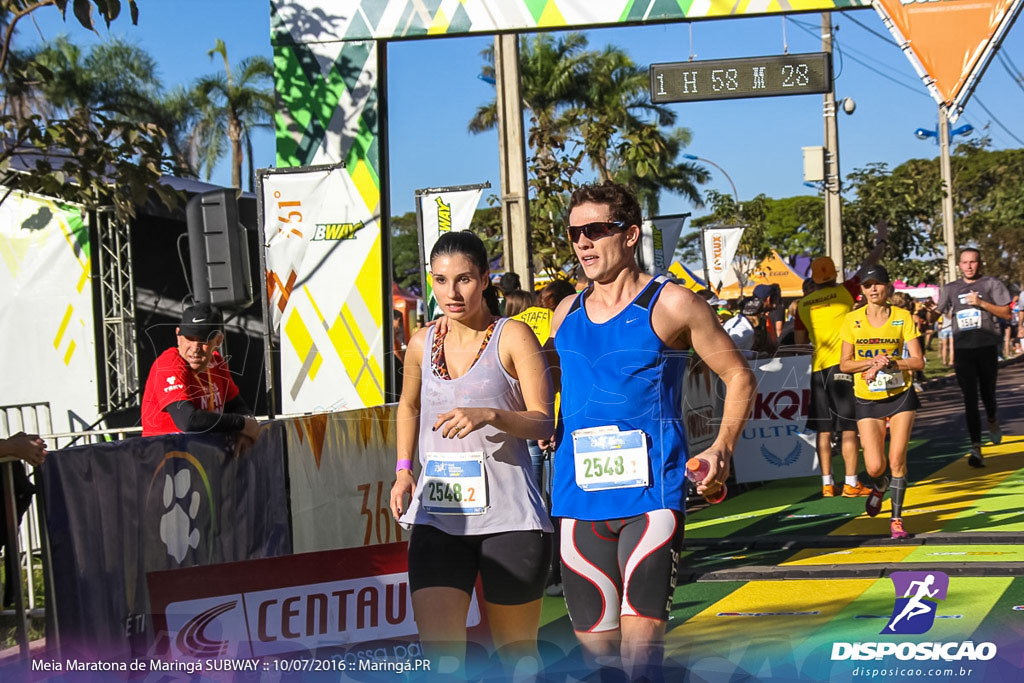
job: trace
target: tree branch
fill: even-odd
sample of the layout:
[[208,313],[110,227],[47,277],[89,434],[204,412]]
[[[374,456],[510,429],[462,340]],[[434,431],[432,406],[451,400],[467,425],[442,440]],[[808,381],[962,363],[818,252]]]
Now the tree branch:
[[41,7],[55,5],[54,0],[40,0],[20,10],[12,12],[11,20],[8,24],[4,35],[2,47],[0,47],[0,74],[5,72],[15,28],[18,21]]

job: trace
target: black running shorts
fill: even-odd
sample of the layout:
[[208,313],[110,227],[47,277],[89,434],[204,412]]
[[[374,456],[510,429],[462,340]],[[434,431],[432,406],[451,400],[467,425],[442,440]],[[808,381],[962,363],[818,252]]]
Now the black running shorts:
[[884,419],[901,412],[914,411],[920,409],[920,402],[915,389],[911,386],[909,389],[894,396],[872,400],[857,398],[856,403],[857,419]]
[[409,542],[408,567],[409,584],[412,592],[428,587],[452,587],[471,594],[479,573],[485,598],[488,603],[503,605],[516,605],[528,603],[541,598],[546,584],[552,553],[551,534],[537,530],[504,532],[492,534],[459,536],[449,534],[429,525],[414,525]]
[[581,632],[601,632],[619,629],[619,616],[635,616],[667,621],[675,588],[677,565],[684,534],[684,516],[675,510],[660,509],[645,514],[623,519],[604,521],[561,520],[561,540],[560,547],[564,596],[574,630]]
[[829,432],[856,431],[856,406],[852,374],[842,373],[837,365],[811,373],[810,405],[806,425],[808,430],[816,432]]

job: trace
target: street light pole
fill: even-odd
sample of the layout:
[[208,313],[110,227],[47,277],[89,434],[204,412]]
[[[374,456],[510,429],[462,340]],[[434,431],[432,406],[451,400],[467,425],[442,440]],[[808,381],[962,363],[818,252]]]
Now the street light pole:
[[518,34],[501,34],[494,37],[494,58],[496,81],[497,118],[499,134],[499,148],[502,232],[504,245],[504,267],[507,272],[515,272],[520,276],[523,288],[533,292],[533,271],[531,258],[525,141],[522,122],[522,101],[520,89]]
[[[739,201],[737,188],[731,176],[718,164],[708,159],[692,154],[685,153],[681,156],[686,159],[700,161],[708,164],[718,169],[728,181],[732,189],[737,212],[739,209]],[[713,291],[709,275],[708,261],[705,246],[705,235],[706,229],[702,226],[700,234],[700,248],[705,280],[708,288]],[[741,295],[742,293],[742,284],[741,286]]]
[[734,199],[738,210],[739,204],[739,200],[736,186],[729,174],[718,164],[708,159],[691,154],[682,154],[683,158],[690,160],[694,160],[703,162],[713,166],[721,172],[729,182],[733,192]]
[[[835,95],[830,61],[830,72],[829,77],[832,87],[824,96],[823,105],[826,169],[824,186],[825,200],[826,252],[832,259],[839,274],[844,273],[842,231],[841,182],[839,162],[839,150]],[[832,37],[831,16],[829,12],[822,12],[822,51],[832,54]]]
[[936,138],[940,146],[940,170],[944,188],[942,204],[943,237],[946,259],[946,273],[947,283],[956,280],[956,253],[957,249],[955,231],[950,148],[953,136],[968,135],[973,131],[973,126],[966,124],[950,131],[947,111],[940,105],[938,113],[938,129],[917,128],[914,135],[919,139]]
[[940,149],[940,161],[942,181],[944,186],[942,206],[943,224],[943,236],[945,244],[946,260],[946,274],[947,282],[952,282],[956,279],[956,242],[954,224],[954,214],[952,190],[952,174],[951,169],[949,121],[945,108],[940,104],[938,115],[938,133]]

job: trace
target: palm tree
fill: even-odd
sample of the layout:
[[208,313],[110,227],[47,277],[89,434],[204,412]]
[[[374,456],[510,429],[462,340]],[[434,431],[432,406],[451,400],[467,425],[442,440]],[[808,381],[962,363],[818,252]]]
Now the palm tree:
[[[610,46],[599,52],[587,50],[587,38],[579,32],[562,35],[541,34],[531,39],[523,38],[520,45],[521,93],[524,105],[534,115],[530,139],[550,139],[561,136],[580,142],[591,164],[602,181],[613,180],[632,185],[648,214],[657,213],[661,189],[681,194],[697,206],[703,205],[696,185],[708,179],[707,169],[691,163],[676,163],[678,155],[691,139],[691,132],[686,128],[664,129],[675,124],[676,116],[669,108],[649,102],[647,73],[619,48]],[[479,107],[469,123],[469,131],[477,133],[493,128],[497,121],[496,102],[492,101]],[[493,48],[482,52],[485,61],[481,76],[486,80],[494,78]],[[540,157],[549,154],[549,150],[535,150]]]
[[141,109],[158,96],[161,86],[155,61],[144,49],[120,39],[114,38],[94,46],[86,54],[62,34],[34,55],[34,62],[50,72],[40,84],[40,90],[53,107],[67,114],[80,110],[126,119],[135,118]]
[[[251,132],[256,128],[269,127],[274,112],[274,99],[269,85],[273,77],[273,66],[266,58],[258,56],[243,59],[232,74],[225,43],[218,38],[215,47],[208,52],[211,59],[218,53],[224,61],[224,72],[206,76],[198,80],[194,89],[202,104],[202,116],[198,125],[198,138],[201,142],[200,162],[205,166],[207,180],[217,160],[223,155],[225,137],[230,148],[232,168],[232,185],[240,189],[243,152],[243,144],[247,146],[250,170],[253,164],[251,150]],[[250,190],[252,187],[252,177],[250,172]]]
[[[520,69],[521,95],[524,105],[538,121],[536,125],[564,128],[570,124],[571,108],[582,103],[586,87],[585,78],[589,57],[586,37],[581,33],[572,32],[558,37],[551,34],[540,34],[531,39],[524,37],[520,39]],[[497,123],[497,102],[493,100],[478,108],[468,125],[470,132],[478,133],[493,129]],[[493,46],[481,52],[484,59],[480,77],[493,82],[495,75]]]

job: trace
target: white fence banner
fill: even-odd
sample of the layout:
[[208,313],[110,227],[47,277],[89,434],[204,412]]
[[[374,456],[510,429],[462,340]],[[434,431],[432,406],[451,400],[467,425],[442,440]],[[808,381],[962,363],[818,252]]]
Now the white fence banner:
[[389,404],[361,410],[296,418],[287,421],[286,438],[291,507],[293,552],[298,553],[392,543],[409,539],[393,519],[389,509],[390,491],[395,478],[395,404]]
[[744,227],[715,227],[703,229],[703,247],[708,270],[707,276],[709,286],[716,290],[720,289],[734,258],[744,231]]
[[682,411],[690,457],[696,455],[710,446],[718,436],[718,429],[723,407],[721,381],[699,357],[693,356],[688,363],[683,381],[683,407]]
[[735,474],[738,482],[762,481],[809,476],[820,472],[816,449],[816,435],[805,428],[810,399],[811,364],[809,355],[795,356],[749,361],[757,381],[757,390],[752,414],[744,429],[733,456]]
[[462,231],[470,229],[483,189],[489,185],[422,191],[417,193],[418,209],[420,220],[420,243],[423,249],[422,256],[423,289],[426,320],[433,319],[437,307],[429,274],[429,255],[440,235],[450,231]]

